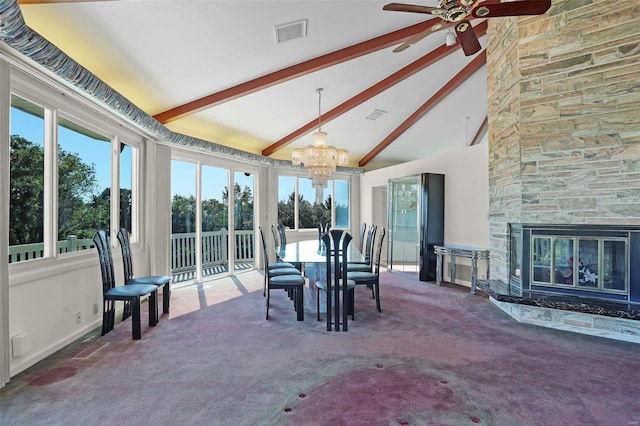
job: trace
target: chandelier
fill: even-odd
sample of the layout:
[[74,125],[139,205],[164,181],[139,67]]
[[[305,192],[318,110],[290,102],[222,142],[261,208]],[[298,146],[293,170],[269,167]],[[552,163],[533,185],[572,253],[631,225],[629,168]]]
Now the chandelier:
[[313,144],[309,145],[305,148],[295,148],[292,154],[292,161],[293,165],[303,165],[312,180],[312,186],[316,191],[316,203],[322,202],[324,188],[327,188],[328,181],[331,177],[337,166],[342,166],[348,164],[348,151],[344,149],[338,149],[333,146],[327,146],[327,133],[321,130],[321,95],[323,88],[316,89],[318,96],[318,128],[313,134]]

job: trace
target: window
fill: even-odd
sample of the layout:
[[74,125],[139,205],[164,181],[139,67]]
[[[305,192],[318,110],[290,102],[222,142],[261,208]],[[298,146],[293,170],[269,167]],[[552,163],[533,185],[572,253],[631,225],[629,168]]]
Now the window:
[[44,256],[44,196],[45,192],[44,171],[44,131],[45,127],[44,108],[12,94],[11,99],[10,139],[10,184],[9,263],[24,261]]
[[91,238],[97,229],[110,229],[111,167],[111,140],[105,137],[63,118],[59,118],[58,123],[58,253],[64,253],[92,248]]
[[132,232],[133,208],[132,197],[133,183],[133,170],[134,150],[131,146],[124,144],[120,144],[120,177],[119,181],[120,185],[119,192],[119,207],[120,211],[119,218],[119,227],[124,228],[133,236]]
[[291,229],[316,229],[319,223],[331,223],[333,228],[349,228],[349,182],[345,180],[329,180],[328,187],[317,191],[312,186],[312,179],[304,177],[278,176],[278,222]]
[[90,249],[93,245],[92,237],[97,229],[109,230],[125,227],[134,238],[138,238],[139,192],[139,170],[141,139],[137,134],[116,123],[91,113],[71,99],[60,96],[35,80],[16,71],[11,80],[10,117],[8,129],[10,148],[9,169],[10,179],[8,263],[13,264],[45,258],[54,258],[62,254]]

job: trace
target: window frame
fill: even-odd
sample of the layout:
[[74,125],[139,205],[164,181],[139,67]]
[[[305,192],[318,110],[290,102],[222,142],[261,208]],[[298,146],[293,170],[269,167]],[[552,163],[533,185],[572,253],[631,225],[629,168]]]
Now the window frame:
[[[287,231],[302,233],[315,232],[317,228],[300,228],[299,211],[299,179],[310,179],[307,174],[288,173],[285,171],[280,171],[276,177],[276,195],[279,194],[280,186],[280,177],[288,177],[294,179],[295,202],[294,207],[294,228],[287,228]],[[353,183],[350,175],[334,174],[330,181],[329,189],[332,202],[331,217],[331,227],[335,229],[336,219],[336,211],[335,184],[336,180],[346,182],[348,186],[348,223],[346,227],[336,228],[339,229],[350,230],[352,222],[352,193]],[[276,196],[276,207],[275,211],[276,219],[276,223],[279,223],[278,210],[278,206],[280,199]]]
[[[140,229],[140,216],[145,207],[141,191],[144,153],[144,134],[133,130],[123,119],[100,110],[88,101],[79,96],[69,96],[15,66],[10,66],[10,93],[44,108],[44,143],[45,153],[44,176],[44,243],[44,257],[9,264],[10,285],[16,285],[56,273],[84,267],[94,264],[94,250],[84,250],[62,254],[57,254],[58,204],[58,161],[57,157],[58,147],[57,135],[58,117],[61,117],[109,139],[111,144],[111,169],[110,192],[111,201],[110,231],[114,237],[119,223],[120,155],[120,141],[132,148],[131,194],[132,198],[132,236],[134,241],[140,242],[144,230]],[[7,133],[12,133],[10,128]]]

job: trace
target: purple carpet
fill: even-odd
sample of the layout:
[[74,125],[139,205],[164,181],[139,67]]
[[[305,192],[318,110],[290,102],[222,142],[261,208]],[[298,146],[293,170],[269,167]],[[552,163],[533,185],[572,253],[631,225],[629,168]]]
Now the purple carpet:
[[367,287],[356,288],[356,317],[346,332],[327,332],[325,321],[316,321],[315,310],[306,310],[304,322],[296,322],[293,305],[284,291],[272,291],[270,320],[266,322],[261,274],[252,272],[198,286],[172,291],[172,314],[162,316],[157,328],[143,327],[142,341],[131,341],[130,318],[104,337],[93,332],[17,376],[0,393],[1,425],[102,425],[106,424],[203,425],[634,425],[640,423],[640,345],[519,324],[491,304],[484,295],[471,296],[467,288],[451,285],[439,287],[399,274],[383,273],[381,284],[382,313],[378,313]]

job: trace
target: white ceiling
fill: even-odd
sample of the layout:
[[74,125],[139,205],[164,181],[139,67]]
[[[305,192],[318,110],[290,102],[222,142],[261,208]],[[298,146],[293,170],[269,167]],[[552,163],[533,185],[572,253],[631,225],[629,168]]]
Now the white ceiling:
[[[104,0],[20,5],[27,24],[151,116],[267,74],[431,18],[427,15],[381,10],[388,1],[310,1]],[[258,154],[273,143],[318,117],[317,88],[322,88],[322,113],[329,111],[417,59],[444,44],[444,30],[432,34],[402,53],[392,53],[393,46],[219,104],[165,125],[174,131]],[[472,59],[458,50],[441,60],[323,125],[331,145],[349,150],[350,166],[358,166],[359,161],[441,88]],[[484,66],[363,167],[368,170],[404,162],[469,145],[487,115],[486,65]],[[307,37],[275,44],[275,26],[307,19]],[[292,148],[310,145],[312,138],[310,132],[272,154],[274,158],[289,159]],[[387,111],[377,122],[364,118],[374,109]],[[416,4],[435,6],[436,0],[424,0]]]

